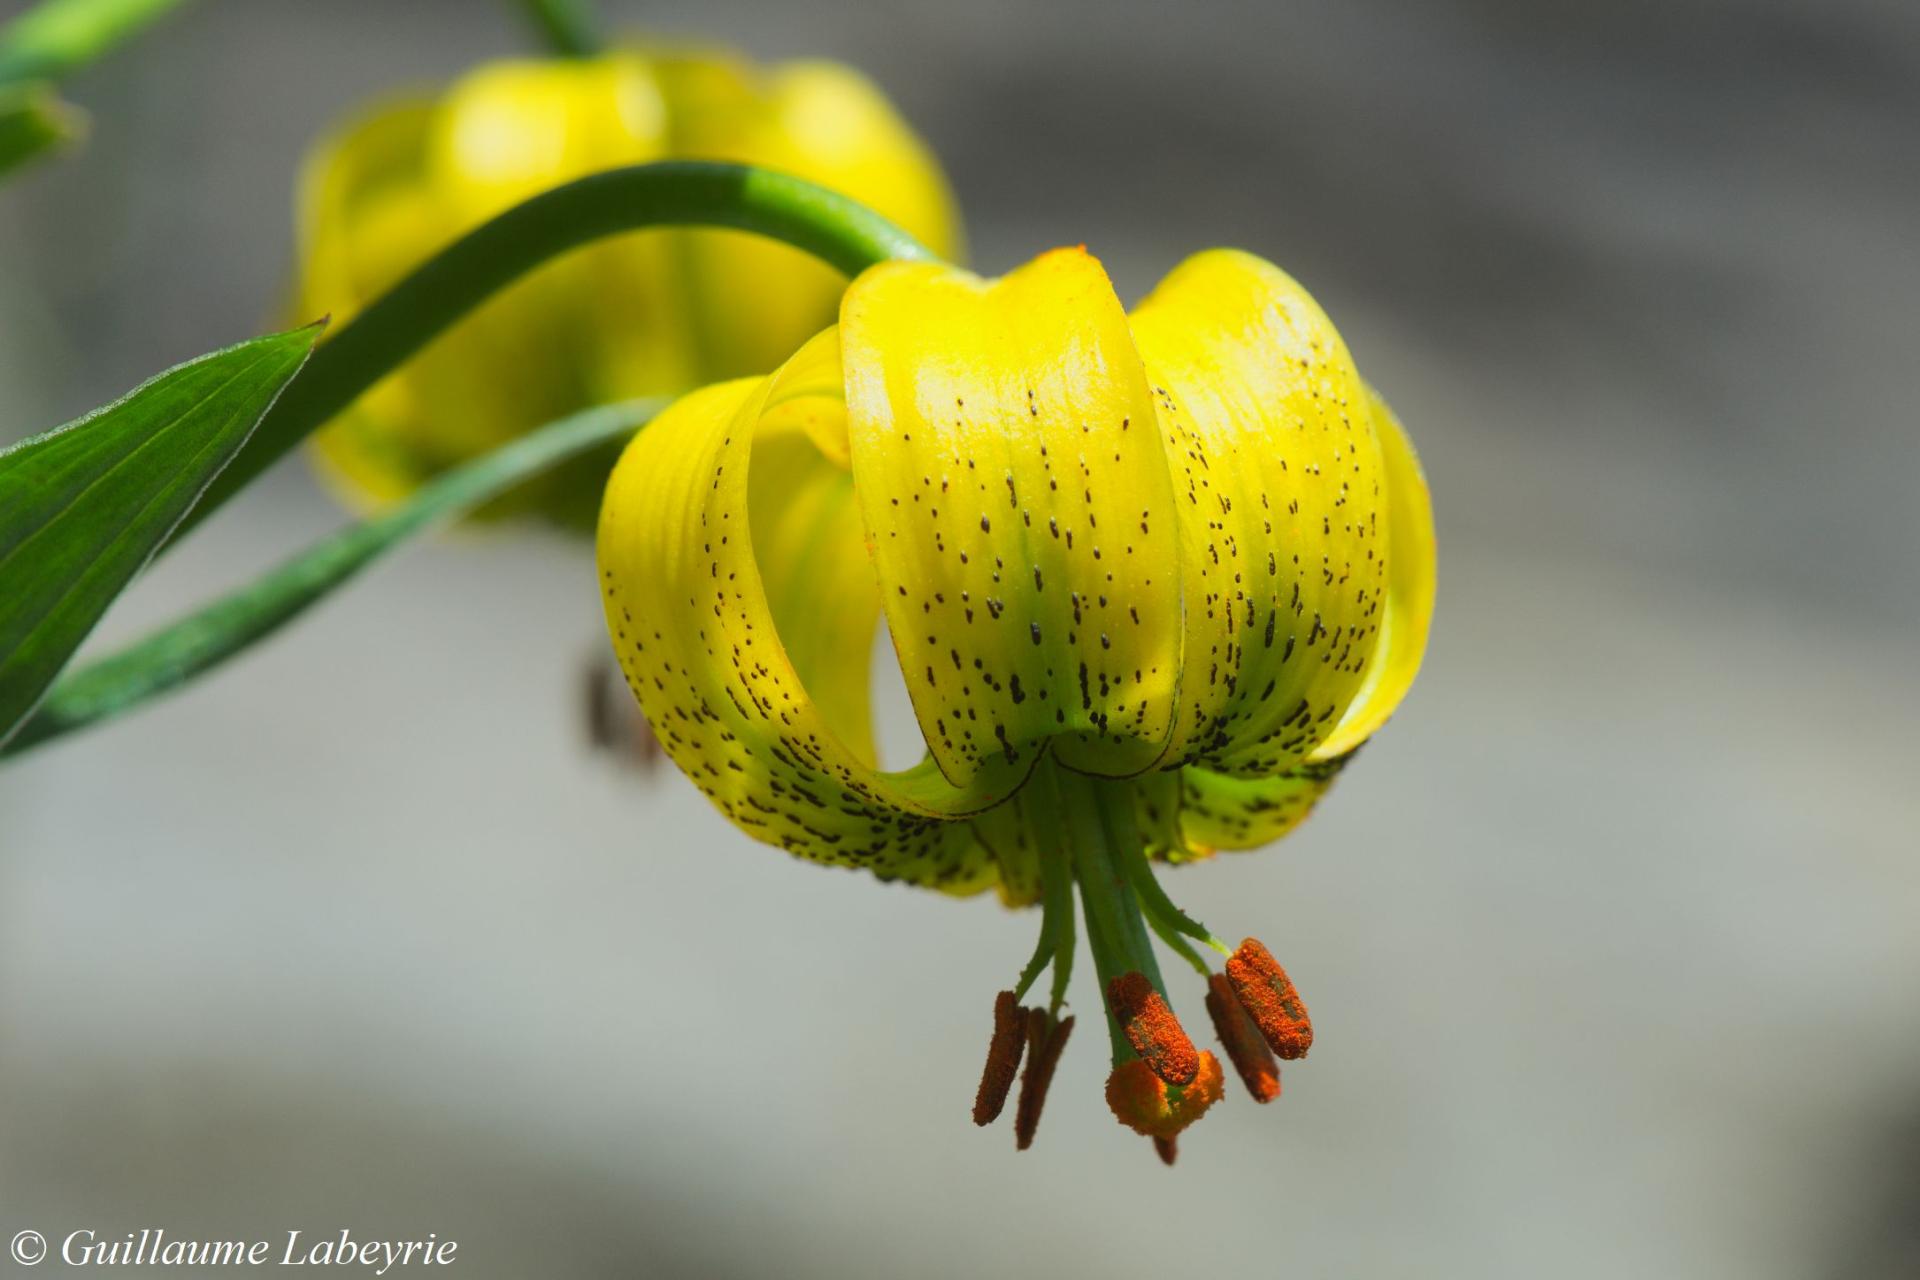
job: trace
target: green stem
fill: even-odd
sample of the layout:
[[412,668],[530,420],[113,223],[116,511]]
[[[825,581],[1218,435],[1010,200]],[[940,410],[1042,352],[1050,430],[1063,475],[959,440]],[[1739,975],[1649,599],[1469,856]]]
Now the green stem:
[[329,536],[260,578],[110,656],[90,664],[60,680],[34,714],[0,752],[6,756],[125,712],[189,681],[269,635],[408,536],[448,520],[503,493],[536,474],[591,449],[625,439],[662,407],[662,401],[644,401],[595,408],[552,423],[434,479],[394,509]]
[[932,252],[879,215],[839,194],[799,178],[749,166],[700,162],[666,162],[605,171],[547,191],[493,219],[434,256],[319,347],[311,360],[174,534],[179,537],[466,312],[524,273],[572,249],[617,233],[662,226],[724,227],[759,233],[813,254],[850,275],[885,260],[931,260]]
[[520,7],[554,53],[564,57],[593,57],[602,51],[603,44],[598,23],[587,0],[520,0]]

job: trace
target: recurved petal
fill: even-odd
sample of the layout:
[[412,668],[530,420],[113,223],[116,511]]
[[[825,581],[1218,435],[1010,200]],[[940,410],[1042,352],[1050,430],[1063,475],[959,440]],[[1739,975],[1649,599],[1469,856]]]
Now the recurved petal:
[[433,144],[432,165],[451,196],[463,203],[466,221],[477,222],[555,185],[613,165],[655,159],[666,150],[670,124],[663,95],[645,60],[628,53],[590,59],[499,61],[478,69],[456,82],[443,101]]
[[[435,110],[430,101],[402,100],[379,107],[353,121],[312,151],[303,167],[297,195],[301,272],[293,320],[302,323],[326,314],[342,324],[446,242],[448,213],[428,179],[424,166]],[[423,433],[408,428],[424,411],[415,377],[385,378],[341,417],[316,434],[312,445],[322,473],[345,503],[365,510],[401,498],[458,457],[442,456]]]
[[1388,576],[1384,628],[1360,691],[1332,736],[1315,751],[1313,759],[1326,760],[1351,753],[1386,722],[1411,686],[1420,667],[1427,644],[1436,593],[1436,542],[1429,490],[1417,454],[1397,418],[1385,401],[1369,388],[1368,397],[1383,456],[1387,497],[1387,531],[1385,541]]
[[1042,854],[1036,839],[1026,794],[971,818],[973,836],[998,869],[998,891],[1002,902],[1009,907],[1027,906],[1041,901],[1043,894],[1041,871]]
[[1261,777],[1234,777],[1191,765],[1179,770],[1178,846],[1167,852],[1169,861],[1184,861],[1218,850],[1244,850],[1262,847],[1287,835],[1307,817],[1351,758],[1351,754],[1320,762],[1305,762],[1277,775]]
[[424,158],[433,112],[431,101],[408,99],[381,105],[354,120],[314,149],[302,165],[297,195],[297,230],[301,251],[300,312],[303,319],[331,312],[338,324],[387,287],[438,244],[440,215],[424,185]]
[[[864,766],[877,765],[871,710],[871,658],[880,620],[879,592],[864,552],[860,513],[853,499],[851,473],[822,452],[818,441],[844,432],[844,406],[837,383],[838,345],[829,329],[788,363],[760,415],[749,471],[749,516],[753,548],[775,630],[802,684],[837,737]],[[823,358],[832,359],[835,382],[825,389],[806,376],[819,371]]]
[[[483,304],[408,364],[407,375],[424,403],[417,422],[442,451],[473,453],[588,403],[682,390],[698,381],[669,236],[645,234],[614,238],[545,264]],[[444,205],[443,244],[541,191],[600,170],[668,158],[672,135],[662,94],[645,60],[626,53],[593,59],[500,62],[481,67],[452,86],[435,114],[427,157],[430,179]]]
[[1180,669],[1180,570],[1172,488],[1148,385],[1119,304],[1100,264],[1082,250],[1059,250],[991,283],[952,267],[887,263],[861,275],[842,302],[842,326],[852,464],[893,640],[924,735],[942,772],[956,784],[1005,791],[1024,777],[1049,739],[1062,762],[1088,773],[1127,776],[1162,757]]
[[924,245],[944,260],[962,260],[965,251],[953,197],[934,154],[914,133],[875,84],[857,70],[832,62],[809,60],[778,65],[773,72],[769,95],[799,172],[864,203],[915,235]]
[[[851,68],[823,62],[797,62],[763,70],[712,51],[664,52],[653,60],[670,108],[677,156],[753,163],[800,176],[847,195],[893,220],[943,258],[959,257],[957,217],[942,174],[933,156],[874,85]],[[837,272],[792,247],[743,232],[700,230],[680,233],[692,321],[698,327],[703,361],[714,378],[761,371],[777,363],[801,338],[830,322],[845,282]]]
[[1175,758],[1241,777],[1282,773],[1312,753],[1330,734],[1360,689],[1379,639],[1385,590],[1385,475],[1366,390],[1337,331],[1306,291],[1278,268],[1243,252],[1216,250],[1191,257],[1167,277],[1132,315],[1133,334],[1154,386],[1178,499],[1185,551],[1186,668]]
[[[961,817],[986,807],[995,797],[955,789],[929,766],[897,775],[876,770],[861,722],[874,607],[844,484],[810,445],[797,408],[766,415],[768,402],[781,403],[777,380],[752,379],[706,388],[677,402],[628,446],[609,483],[599,530],[599,569],[610,630],[627,679],[669,754],[731,820],[754,837],[814,861],[869,870],[956,892],[971,892],[992,882],[994,866]],[[756,487],[752,470],[786,468]],[[778,623],[795,628],[784,640]]]

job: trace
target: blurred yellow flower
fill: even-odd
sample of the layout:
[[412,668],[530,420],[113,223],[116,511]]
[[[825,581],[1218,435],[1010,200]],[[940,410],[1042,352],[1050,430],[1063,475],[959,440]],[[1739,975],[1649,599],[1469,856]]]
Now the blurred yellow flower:
[[[300,187],[298,310],[343,321],[457,237],[531,195],[594,171],[663,159],[713,159],[758,164],[818,182],[880,211],[943,257],[958,251],[959,229],[948,188],[933,157],[873,84],[851,69],[818,61],[758,68],[724,52],[651,49],[616,52],[592,59],[502,62],[475,69],[440,96],[388,103],[350,123],[310,157]],[[832,316],[844,279],[801,251],[741,232],[691,230],[635,234],[588,248],[541,268],[468,316],[315,437],[316,456],[347,498],[373,506],[403,496],[434,474],[555,418],[598,402],[686,390],[707,381],[769,370]],[[605,460],[550,475],[521,494],[517,503],[584,527],[596,509]]]
[[[1424,651],[1434,597],[1435,549],[1427,489],[1409,440],[1312,297],[1278,268],[1242,252],[1212,251],[1189,258],[1128,315],[1097,260],[1077,248],[1052,252],[996,281],[940,264],[881,264],[848,288],[839,319],[772,375],[723,383],[686,396],[626,447],[602,504],[598,551],[607,618],[627,680],[673,761],[746,833],[808,859],[963,894],[995,885],[1008,904],[1044,903],[1042,938],[1014,993],[1003,993],[976,1119],[997,1115],[1024,1046],[1042,1089],[1070,1021],[1057,1020],[1073,948],[1076,885],[1107,1007],[1116,1116],[1173,1156],[1173,1136],[1218,1097],[1219,1064],[1193,1046],[1173,1017],[1148,938],[1149,930],[1207,974],[1188,937],[1232,956],[1209,1004],[1230,1057],[1258,1101],[1278,1096],[1278,1056],[1304,1057],[1312,1030],[1293,982],[1256,940],[1231,950],[1167,901],[1148,863],[1268,843],[1296,825],[1409,689]],[[871,640],[884,619],[928,750],[920,766],[890,773],[877,762],[869,704]],[[1013,1004],[1051,960],[1053,1006],[1023,1013]]]

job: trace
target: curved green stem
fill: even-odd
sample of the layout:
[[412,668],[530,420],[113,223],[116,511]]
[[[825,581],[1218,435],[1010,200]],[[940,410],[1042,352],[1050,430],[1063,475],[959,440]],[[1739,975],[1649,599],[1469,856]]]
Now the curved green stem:
[[604,48],[598,25],[587,0],[520,0],[520,7],[554,53],[566,57],[592,57]]
[[570,250],[617,233],[662,226],[708,226],[753,231],[803,249],[852,276],[886,259],[931,260],[934,255],[911,236],[864,206],[803,179],[749,166],[700,162],[665,162],[605,171],[542,193],[486,223],[434,256],[319,347],[308,364],[174,534],[175,540],[461,316],[525,272]]
[[394,509],[330,535],[258,579],[108,657],[92,663],[61,679],[0,754],[7,756],[130,710],[191,680],[277,630],[403,539],[491,500],[534,475],[593,448],[625,439],[662,407],[661,401],[641,401],[592,409],[552,423],[434,479]]

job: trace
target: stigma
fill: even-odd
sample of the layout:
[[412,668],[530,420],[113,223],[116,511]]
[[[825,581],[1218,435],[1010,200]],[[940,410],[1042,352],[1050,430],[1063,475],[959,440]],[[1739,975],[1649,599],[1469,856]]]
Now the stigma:
[[1115,1067],[1107,1080],[1106,1095],[1109,1106],[1118,1121],[1140,1134],[1157,1140],[1171,1140],[1206,1113],[1224,1094],[1222,1073],[1217,1059],[1210,1052],[1198,1052],[1195,1078],[1186,1086],[1170,1085],[1142,1059],[1131,1059]]

